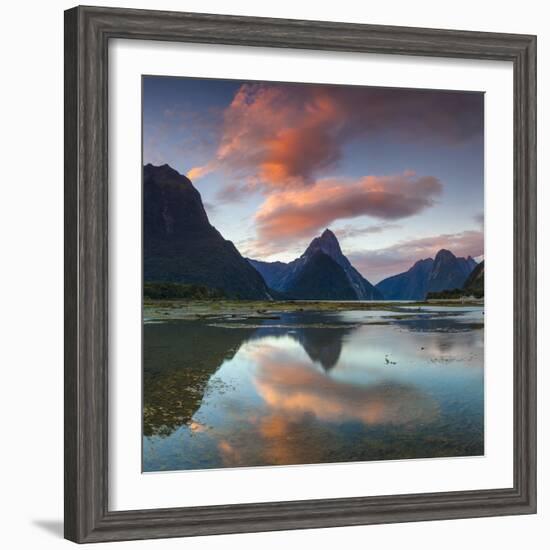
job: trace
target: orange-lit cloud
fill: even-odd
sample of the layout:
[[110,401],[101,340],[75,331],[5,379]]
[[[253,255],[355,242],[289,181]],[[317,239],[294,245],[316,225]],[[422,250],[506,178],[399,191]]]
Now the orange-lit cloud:
[[437,196],[441,193],[442,183],[436,178],[427,176],[417,177],[410,173],[393,176],[368,176],[355,180],[341,180],[325,179],[308,186],[284,190],[278,193],[269,195],[256,214],[256,221],[260,240],[268,242],[280,241],[284,242],[303,237],[310,237],[336,220],[368,215],[372,217],[387,220],[401,219],[415,214],[433,205]]
[[186,175],[192,182],[203,177],[209,173],[214,169],[214,164],[207,164],[207,165],[195,167],[188,171]]
[[239,90],[225,112],[221,139],[216,156],[207,166],[191,169],[193,175],[201,177],[215,166],[255,178],[258,184],[281,186],[311,182],[315,171],[332,165],[340,156],[341,126],[345,114],[340,103],[325,88],[317,87],[269,86],[265,85],[245,84]]
[[459,143],[481,133],[483,120],[479,115],[483,100],[481,94],[469,94],[440,91],[392,89],[311,85],[243,84],[223,114],[222,135],[215,158],[204,166],[193,168],[189,173],[199,178],[213,169],[223,169],[243,177],[251,176],[258,185],[282,187],[311,184],[325,169],[334,167],[341,158],[344,145],[355,137],[389,132],[399,141],[441,141]]

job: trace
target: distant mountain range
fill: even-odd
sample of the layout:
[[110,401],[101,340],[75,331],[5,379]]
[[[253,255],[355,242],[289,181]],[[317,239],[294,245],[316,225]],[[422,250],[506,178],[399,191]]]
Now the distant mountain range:
[[479,299],[484,297],[484,260],[481,263],[477,265],[469,275],[464,283],[461,287],[448,288],[437,291],[432,291],[427,294],[427,299],[431,300],[436,299],[436,300],[459,299],[472,296]]
[[423,300],[429,292],[436,292],[463,287],[468,277],[477,266],[475,260],[469,256],[467,258],[457,257],[450,251],[443,249],[437,253],[435,259],[430,258],[418,261],[407,271],[387,278],[378,283],[376,287],[387,299],[406,300]]
[[326,229],[320,236],[315,238],[300,257],[287,264],[282,262],[267,262],[249,259],[250,264],[261,274],[269,287],[289,298],[300,299],[335,300],[372,300],[383,299],[383,295],[354,268],[342,252],[338,240],[332,231]]
[[271,299],[265,280],[240,254],[232,242],[227,240],[210,224],[199,193],[188,179],[166,164],[158,167],[149,164],[144,167],[143,182],[143,239],[144,255],[143,276],[145,282],[168,282],[198,284],[222,291],[229,297],[245,299]]
[[357,271],[343,253],[335,234],[328,229],[312,241],[300,257],[290,262],[268,262],[243,258],[231,241],[227,240],[210,224],[199,193],[189,179],[167,165],[155,166],[149,164],[143,167],[143,243],[144,253],[143,276],[145,283],[176,283],[205,286],[230,298],[266,300],[274,299],[349,300],[424,300],[428,292],[437,292],[449,289],[462,289],[466,283],[483,287],[483,263],[477,265],[472,258],[458,258],[447,250],[440,250],[435,257],[418,261],[406,272],[387,278],[374,286]]

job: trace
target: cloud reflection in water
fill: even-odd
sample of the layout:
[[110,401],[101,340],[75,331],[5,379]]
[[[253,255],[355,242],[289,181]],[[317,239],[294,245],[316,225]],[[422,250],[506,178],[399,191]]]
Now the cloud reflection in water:
[[[145,471],[358,461],[445,456],[483,455],[483,330],[467,327],[451,332],[426,330],[414,321],[385,324],[352,325],[357,319],[331,315],[324,318],[325,323],[336,328],[322,328],[316,319],[285,319],[286,327],[268,327],[242,333],[243,341],[210,376],[204,395],[191,420],[168,435],[144,438],[144,467]],[[181,331],[172,331],[181,349],[187,348]],[[236,329],[206,329],[231,334]]]

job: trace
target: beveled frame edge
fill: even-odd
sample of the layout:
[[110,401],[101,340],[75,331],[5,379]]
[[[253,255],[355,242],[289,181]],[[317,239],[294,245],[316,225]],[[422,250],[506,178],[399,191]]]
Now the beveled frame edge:
[[[65,537],[78,543],[323,527],[536,513],[536,36],[339,23],[94,7],[77,7],[65,12],[65,338],[65,429]],[[108,188],[108,43],[111,38],[171,41],[500,60],[513,62],[514,72],[514,487],[503,489],[179,508],[113,512],[108,510]]]

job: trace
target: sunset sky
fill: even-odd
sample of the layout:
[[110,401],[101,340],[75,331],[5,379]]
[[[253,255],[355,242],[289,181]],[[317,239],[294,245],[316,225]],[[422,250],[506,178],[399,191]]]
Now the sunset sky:
[[157,165],[166,163],[189,177],[200,192],[210,221],[226,239],[232,240],[243,255],[256,259],[289,261],[299,256],[313,237],[329,227],[337,235],[344,253],[371,283],[407,269],[420,258],[433,257],[440,248],[447,248],[457,255],[480,257],[483,253],[483,93],[298,84],[190,79],[166,77],[143,77],[143,162]]

